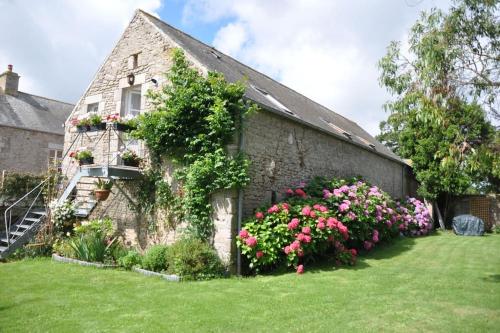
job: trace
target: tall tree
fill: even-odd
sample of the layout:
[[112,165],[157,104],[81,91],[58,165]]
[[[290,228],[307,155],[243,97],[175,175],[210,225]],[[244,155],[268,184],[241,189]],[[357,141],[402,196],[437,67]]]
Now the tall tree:
[[378,62],[381,71],[380,82],[395,97],[384,105],[389,114],[388,120],[381,123],[381,133],[377,138],[405,158],[411,159],[416,176],[420,183],[419,194],[429,199],[435,199],[443,195],[460,194],[486,184],[498,188],[500,176],[500,167],[498,131],[489,123],[487,111],[494,120],[498,115],[499,72],[499,42],[500,30],[497,0],[465,0],[454,2],[448,13],[435,9],[421,15],[410,31],[408,52],[402,52],[400,42],[391,42],[384,57]]

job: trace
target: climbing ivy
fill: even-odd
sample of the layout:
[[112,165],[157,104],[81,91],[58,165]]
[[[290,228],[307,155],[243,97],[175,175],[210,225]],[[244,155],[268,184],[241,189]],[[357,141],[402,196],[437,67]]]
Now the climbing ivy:
[[183,195],[180,200],[185,219],[189,222],[189,229],[197,238],[206,239],[213,234],[213,223],[211,219],[212,208],[210,202],[210,196],[217,190],[243,187],[249,180],[247,173],[248,161],[241,153],[229,154],[226,148],[228,144],[232,143],[241,124],[242,117],[258,107],[244,99],[245,86],[242,82],[234,83],[227,83],[222,74],[215,72],[208,72],[206,76],[201,75],[196,69],[192,68],[181,50],[175,49],[172,54],[173,64],[170,72],[166,74],[169,84],[164,85],[160,91],[149,91],[148,97],[153,107],[151,112],[140,115],[137,128],[133,134],[136,138],[144,140],[155,162],[164,157],[172,160],[180,167],[175,175],[180,182]]

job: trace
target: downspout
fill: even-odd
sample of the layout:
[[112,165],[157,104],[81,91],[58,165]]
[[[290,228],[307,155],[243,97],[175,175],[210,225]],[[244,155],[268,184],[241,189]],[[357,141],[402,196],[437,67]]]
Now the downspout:
[[[238,189],[238,193],[237,216],[237,235],[240,231],[242,226],[243,196],[243,189],[241,187]],[[238,153],[243,152],[243,141],[244,137],[243,132],[243,116],[241,111],[240,113],[239,122],[240,122]],[[241,274],[241,251],[239,247],[237,247],[237,275],[240,276]]]

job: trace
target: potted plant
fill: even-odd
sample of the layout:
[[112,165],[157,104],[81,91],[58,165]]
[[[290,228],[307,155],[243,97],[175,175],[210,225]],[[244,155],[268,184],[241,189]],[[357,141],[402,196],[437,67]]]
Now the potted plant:
[[94,191],[95,198],[99,201],[104,201],[108,198],[112,188],[113,184],[111,180],[104,180],[100,178],[98,178],[98,179],[94,184],[96,185],[96,189]]
[[115,113],[116,114],[108,115],[105,120],[109,123],[113,124],[113,128],[119,131],[125,132],[129,132],[133,130],[137,127],[136,122],[136,118],[130,115],[128,115],[124,117],[120,117],[119,114]]
[[69,153],[69,157],[73,158],[78,161],[80,166],[83,165],[87,165],[92,164],[94,163],[94,159],[92,153],[93,152],[88,149],[84,147],[82,147],[76,151]]
[[103,122],[102,118],[99,114],[95,113],[94,113],[89,116],[90,129],[92,131],[96,131],[105,130],[106,128],[106,123]]
[[71,125],[76,126],[78,132],[81,133],[86,132],[90,130],[90,119],[88,115],[86,114],[76,117],[72,118],[71,121]]
[[120,156],[125,166],[138,167],[140,163],[142,160],[134,151],[127,149],[120,153]]

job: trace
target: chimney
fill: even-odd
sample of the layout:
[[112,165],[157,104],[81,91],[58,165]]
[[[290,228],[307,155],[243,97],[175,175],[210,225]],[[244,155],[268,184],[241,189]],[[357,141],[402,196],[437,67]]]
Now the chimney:
[[13,72],[13,65],[9,64],[7,67],[7,71],[3,72],[0,76],[0,94],[7,94],[15,96],[17,96],[18,92],[19,79],[20,77],[17,73]]

